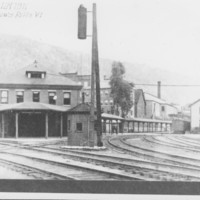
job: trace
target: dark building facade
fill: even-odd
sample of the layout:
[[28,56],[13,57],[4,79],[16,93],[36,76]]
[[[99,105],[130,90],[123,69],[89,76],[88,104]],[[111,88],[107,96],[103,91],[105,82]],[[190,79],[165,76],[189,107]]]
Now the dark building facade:
[[138,118],[145,118],[146,116],[146,101],[144,95],[144,93],[142,89],[137,89],[134,91],[135,95],[135,110],[134,108],[135,113],[135,117]]

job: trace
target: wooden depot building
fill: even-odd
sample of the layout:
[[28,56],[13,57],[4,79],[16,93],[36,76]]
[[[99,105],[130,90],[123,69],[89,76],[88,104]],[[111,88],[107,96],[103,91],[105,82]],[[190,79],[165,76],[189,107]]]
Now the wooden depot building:
[[80,93],[83,86],[63,76],[50,71],[46,68],[42,66],[35,61],[33,64],[5,76],[0,77],[0,137],[4,138],[13,137],[17,138],[20,137],[58,137],[67,136],[67,132],[69,124],[67,122],[67,111],[78,105],[80,101]]

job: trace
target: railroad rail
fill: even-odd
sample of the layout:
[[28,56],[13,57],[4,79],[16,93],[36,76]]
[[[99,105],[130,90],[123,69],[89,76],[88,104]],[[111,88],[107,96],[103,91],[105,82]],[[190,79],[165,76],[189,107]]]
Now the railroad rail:
[[0,158],[0,166],[11,170],[27,176],[27,178],[33,179],[37,179],[54,180],[72,180],[71,178],[64,176],[59,175],[51,172],[47,172],[46,170],[39,169],[32,166],[27,166],[27,165],[14,162],[7,159],[4,159]]
[[[117,156],[111,155],[106,155],[92,152],[88,152],[77,150],[66,150],[55,147],[55,143],[52,142],[46,143],[23,145],[15,142],[0,141],[0,158],[7,160],[9,162],[13,162],[19,164],[26,165],[27,168],[32,167],[40,169],[44,169],[44,165],[47,173],[51,173],[52,177],[50,178],[54,178],[54,175],[58,175],[57,179],[91,180],[133,180],[164,181],[200,181],[200,169],[199,171],[200,161],[193,159],[183,160],[184,157],[180,157],[155,151],[148,148],[147,149],[130,144],[129,139],[135,138],[136,140],[140,140],[146,144],[156,144],[154,140],[156,136],[145,137],[141,135],[114,137],[107,137],[105,141],[107,146],[113,150],[117,150],[119,152]],[[132,156],[124,156],[125,152]],[[43,176],[39,174],[36,178]],[[6,145],[6,149],[2,147]]]
[[166,136],[162,138],[157,137],[153,136],[148,136],[150,137],[145,137],[144,139],[145,141],[156,145],[169,147],[172,148],[176,149],[177,150],[183,150],[187,152],[198,153],[200,153],[200,145],[199,147],[194,144],[196,143],[191,144],[191,142],[187,143],[186,141],[183,145],[181,142],[181,138],[178,138],[178,139],[174,141],[173,138],[167,137]]
[[[1,159],[8,162],[14,167],[10,168],[12,169],[16,167],[17,169],[19,164],[27,168],[27,170],[32,168],[37,169],[44,172],[45,173],[54,175],[63,178],[61,179],[82,180],[141,180],[136,176],[124,173],[120,173],[116,170],[113,170],[103,169],[103,167],[96,167],[96,168],[86,165],[81,165],[80,163],[74,162],[68,162],[54,161],[50,159],[45,158],[41,158],[34,156],[26,155],[28,154],[19,153],[1,152],[0,155]],[[41,174],[40,178],[43,179],[43,175]]]
[[[131,177],[137,180],[148,180],[152,181],[157,180],[166,180],[189,181],[191,180],[200,181],[200,177],[196,176],[194,172],[200,172],[194,168],[192,174],[190,169],[184,168],[186,169],[180,168],[182,169],[176,168],[172,165],[163,164],[155,163],[144,161],[134,159],[118,157],[103,155],[85,152],[77,151],[72,150],[63,152],[59,149],[43,147],[34,147],[33,149],[29,149],[25,155],[22,155],[19,150],[17,151],[19,155],[17,155],[14,152],[13,155],[18,156],[26,156],[31,157],[27,154],[32,154],[36,151],[40,151],[40,156],[43,154],[55,155],[67,159],[79,160],[78,161],[91,163],[94,165],[100,165],[111,169],[115,169],[120,170],[120,174],[127,173],[127,177]],[[173,169],[174,172],[169,172],[169,169]],[[93,174],[93,179],[95,177]]]

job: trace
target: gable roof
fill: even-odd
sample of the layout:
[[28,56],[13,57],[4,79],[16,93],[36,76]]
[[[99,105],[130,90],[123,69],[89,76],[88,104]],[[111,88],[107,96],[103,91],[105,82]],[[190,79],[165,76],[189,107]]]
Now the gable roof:
[[[0,78],[0,85],[17,85],[15,84],[22,85],[30,85],[34,87],[34,85],[39,85],[62,86],[72,86],[78,88],[76,89],[81,89],[82,87],[81,85],[76,82],[75,82],[68,78],[54,72],[45,67],[44,67],[39,64],[34,62],[34,63],[30,65],[13,72],[6,75],[2,75]],[[46,72],[46,74],[45,78],[28,78],[26,75],[27,70],[29,72]]]
[[200,101],[200,99],[197,100],[189,105],[189,107],[191,107]]
[[166,101],[155,96],[151,94],[144,92],[144,94],[146,101],[153,101],[161,104],[165,104],[166,102]]

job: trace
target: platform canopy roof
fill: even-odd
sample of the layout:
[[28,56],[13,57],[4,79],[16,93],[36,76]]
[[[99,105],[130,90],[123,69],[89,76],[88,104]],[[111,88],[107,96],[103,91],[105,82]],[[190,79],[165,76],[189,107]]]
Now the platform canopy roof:
[[102,118],[108,119],[121,120],[125,119],[119,116],[106,113],[102,113],[101,117],[102,115]]
[[160,123],[166,123],[170,124],[173,122],[170,120],[163,120],[153,119],[139,118],[126,118],[127,121],[140,122],[144,122],[145,124],[145,122]]
[[28,111],[32,110],[35,111],[39,110],[50,111],[65,112],[70,109],[68,107],[55,105],[48,104],[37,102],[22,102],[24,103],[7,104],[1,104],[0,107],[0,112],[12,110],[19,111],[24,111],[28,110]]

